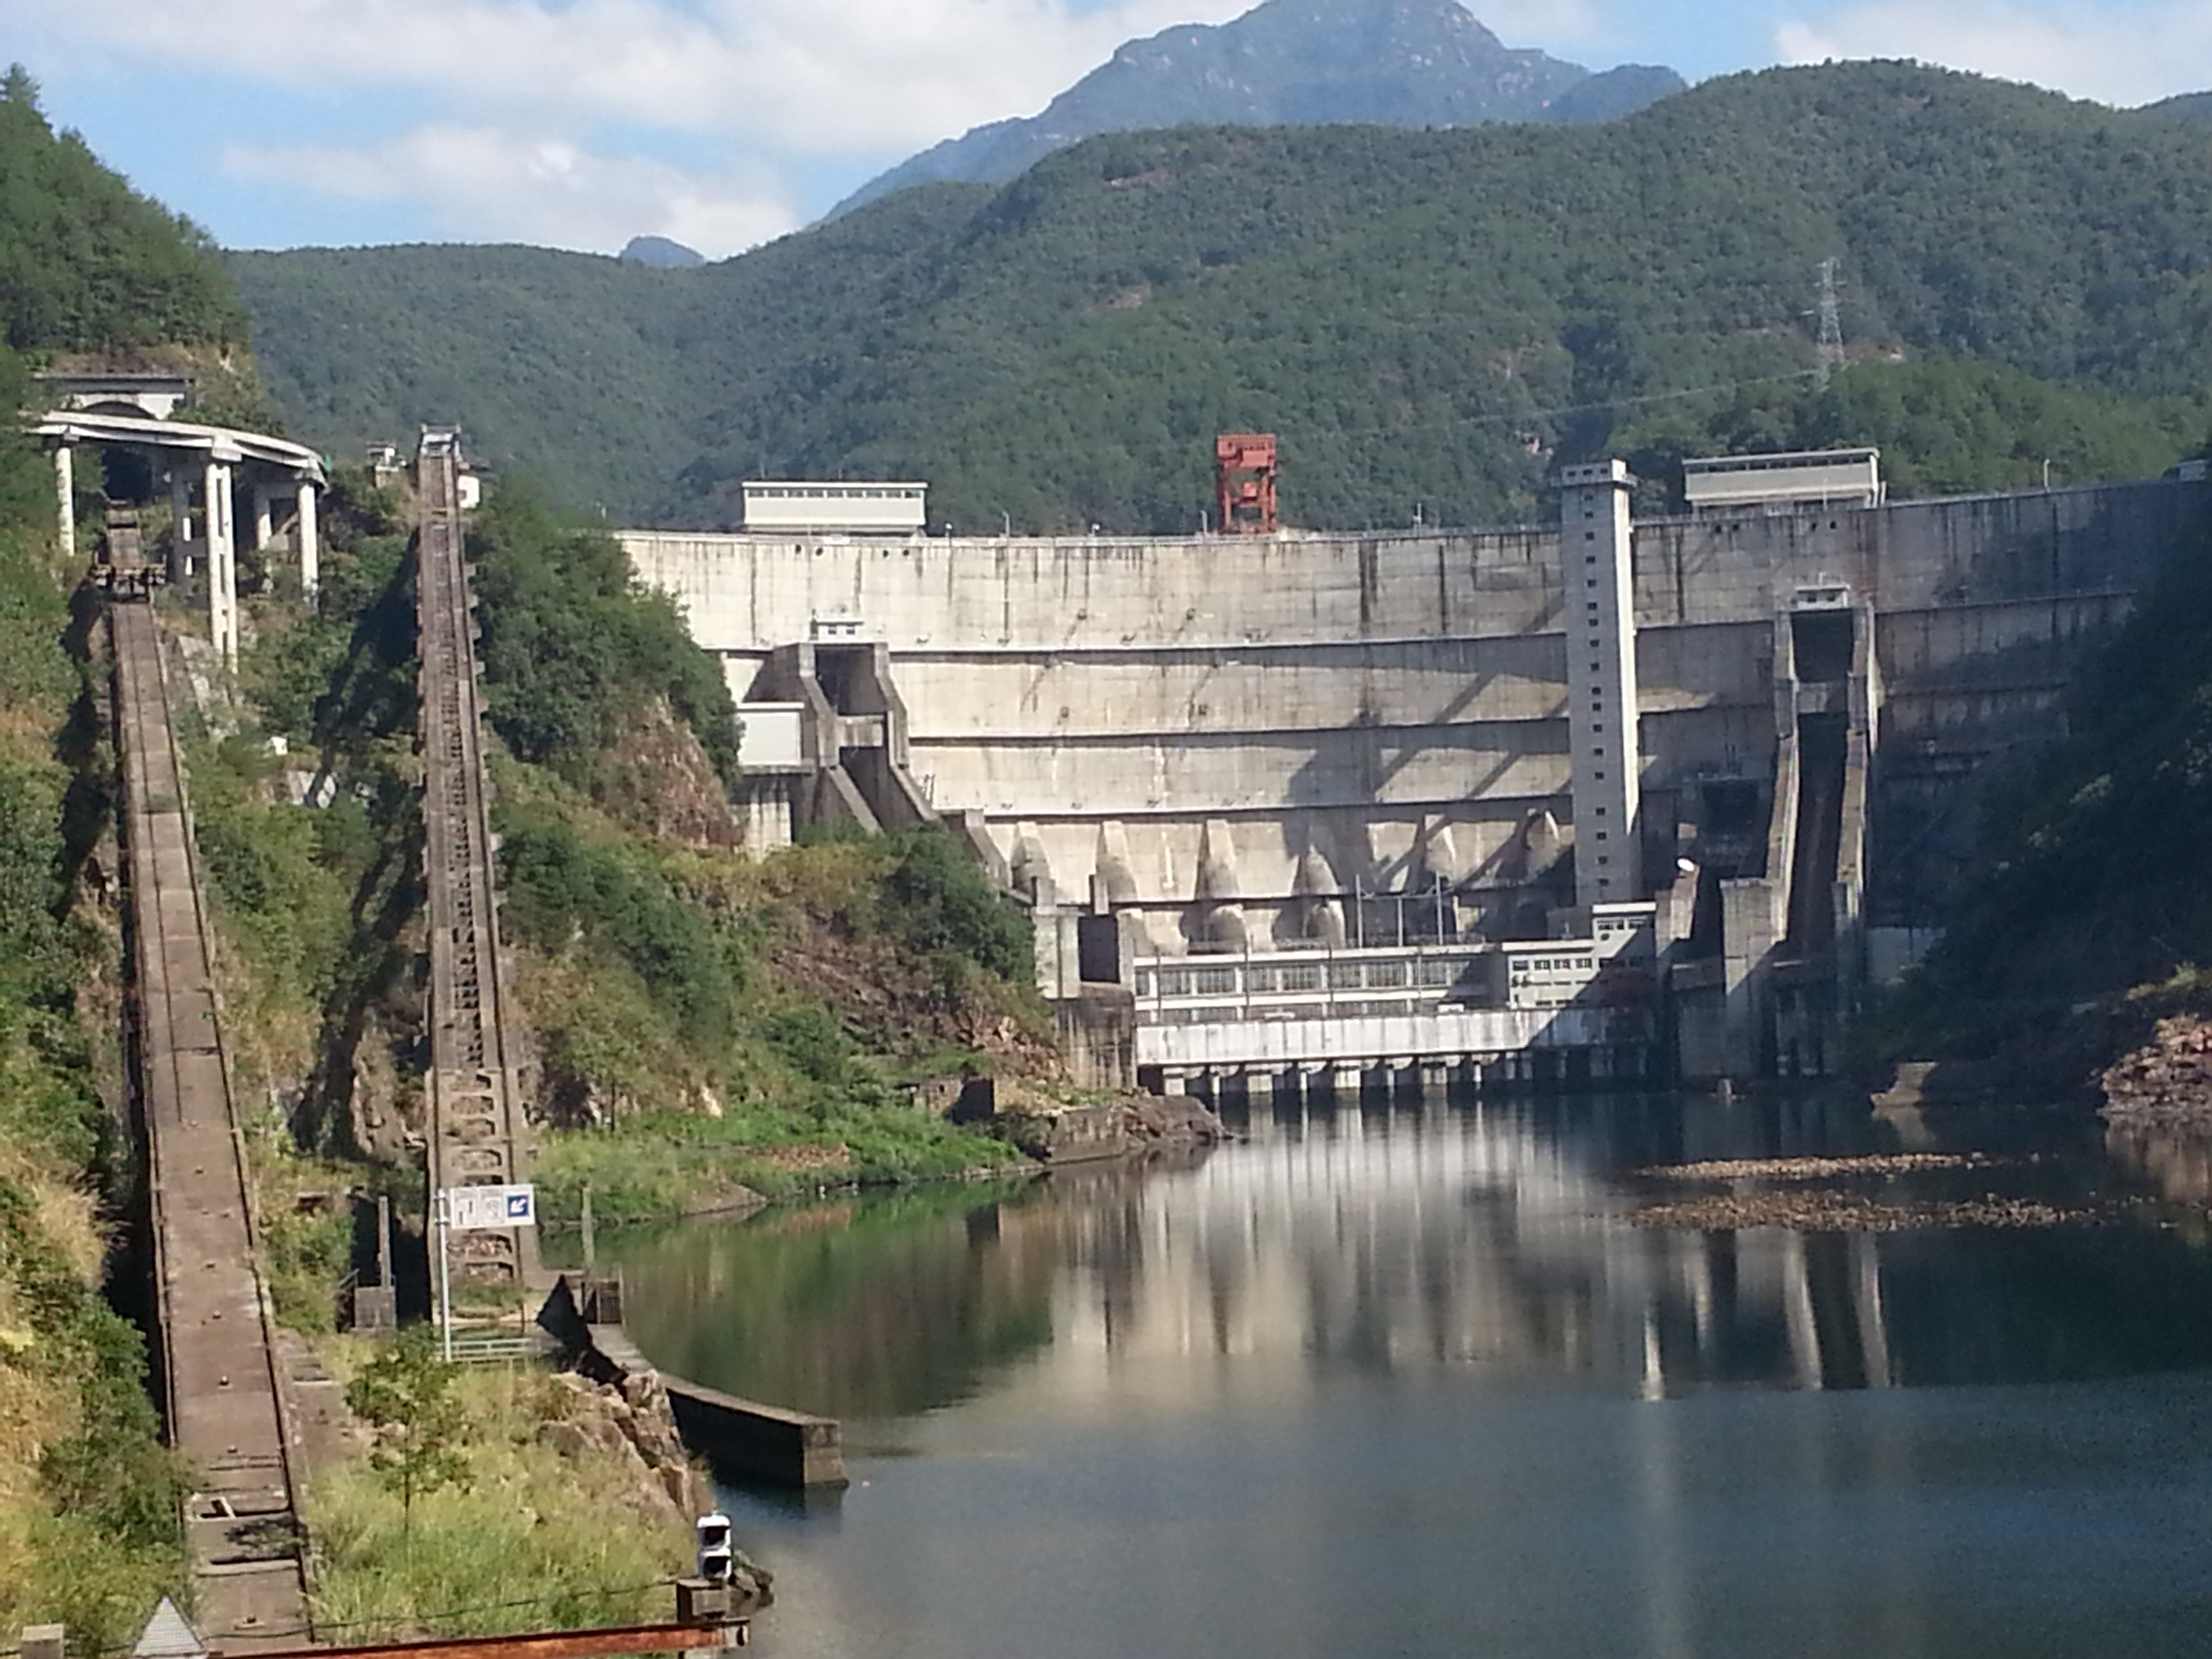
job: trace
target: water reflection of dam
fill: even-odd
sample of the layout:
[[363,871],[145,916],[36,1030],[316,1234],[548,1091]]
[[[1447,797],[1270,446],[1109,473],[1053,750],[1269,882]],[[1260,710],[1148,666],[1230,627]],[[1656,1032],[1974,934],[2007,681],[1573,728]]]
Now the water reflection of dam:
[[[1200,1411],[1309,1393],[1342,1376],[1577,1387],[1654,1398],[1713,1385],[1856,1388],[2093,1376],[2212,1364],[2212,1336],[2199,1312],[2212,1287],[2203,1244],[2148,1218],[2043,1229],[1921,1228],[1884,1233],[1674,1230],[1636,1225],[1636,1203],[1656,1190],[1637,1170],[1687,1161],[1895,1151],[1865,1104],[1606,1097],[1494,1103],[1428,1099],[1382,1105],[1259,1109],[1249,1140],[1178,1167],[1072,1171],[995,1198],[951,1190],[882,1206],[774,1213],[742,1226],[678,1231],[625,1245],[634,1329],[655,1359],[720,1388],[844,1416],[900,1417],[1007,1389],[1085,1410]],[[1867,1180],[1856,1190],[1890,1204],[2000,1194],[2063,1205],[2139,1183],[2092,1152]]]
[[[1764,1230],[1737,1234],[1676,1231],[1631,1225],[1608,1154],[1646,1141],[1652,1160],[1677,1158],[1701,1127],[1670,1106],[1671,1135],[1631,1107],[1594,1106],[1580,1126],[1479,1104],[1459,1109],[1437,1103],[1397,1115],[1348,1109],[1284,1123],[1263,1110],[1252,1124],[1255,1144],[1176,1176],[1010,1207],[1000,1227],[1010,1248],[1045,1248],[1063,1256],[1054,1301],[1054,1352],[1044,1364],[1078,1389],[1095,1386],[1100,1370],[1175,1355],[1285,1360],[1389,1370],[1443,1365],[1576,1375],[1651,1395],[1706,1381],[1769,1381],[1811,1387],[1888,1382],[1893,1376],[1876,1240]],[[1285,1368],[1237,1368],[1240,1386],[1277,1387]],[[1808,1138],[1774,1126],[1784,1146]]]

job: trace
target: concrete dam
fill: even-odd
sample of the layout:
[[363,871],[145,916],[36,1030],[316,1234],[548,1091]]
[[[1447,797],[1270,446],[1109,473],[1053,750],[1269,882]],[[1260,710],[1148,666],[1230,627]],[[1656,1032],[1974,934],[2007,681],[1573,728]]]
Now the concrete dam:
[[746,725],[743,805],[757,844],[827,817],[888,827],[941,817],[1037,908],[1041,981],[1064,1006],[1128,1005],[1135,1034],[1098,1063],[1170,1085],[1209,1074],[1266,1079],[1327,1071],[1330,1042],[1348,1042],[1359,1066],[1497,1066],[1512,1079],[1672,1072],[1703,1079],[1820,1073],[1861,985],[1893,975],[1924,946],[1978,836],[1978,781],[2061,730],[2065,689],[2158,569],[2212,529],[2212,492],[2178,479],[1890,504],[1628,521],[1626,470],[1609,467],[1565,489],[1558,523],[1506,529],[1151,538],[623,532],[639,579],[677,599],[701,645],[720,655]]

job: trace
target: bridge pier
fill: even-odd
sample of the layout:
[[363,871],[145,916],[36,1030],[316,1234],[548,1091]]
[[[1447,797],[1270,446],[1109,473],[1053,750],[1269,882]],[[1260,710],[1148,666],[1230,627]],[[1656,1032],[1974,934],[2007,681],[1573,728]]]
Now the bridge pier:
[[311,603],[318,596],[319,588],[319,501],[316,485],[304,479],[297,485],[297,531],[300,580],[303,594]]
[[173,590],[182,593],[193,569],[190,551],[192,524],[189,475],[181,465],[172,466],[169,477],[172,527],[169,581]]
[[73,560],[76,555],[76,536],[74,502],[74,479],[73,451],[70,445],[64,443],[54,449],[58,516],[58,543],[64,560]]
[[228,465],[210,459],[204,465],[203,479],[210,632],[217,653],[227,665],[235,665],[239,644],[234,505],[231,496],[232,469]]

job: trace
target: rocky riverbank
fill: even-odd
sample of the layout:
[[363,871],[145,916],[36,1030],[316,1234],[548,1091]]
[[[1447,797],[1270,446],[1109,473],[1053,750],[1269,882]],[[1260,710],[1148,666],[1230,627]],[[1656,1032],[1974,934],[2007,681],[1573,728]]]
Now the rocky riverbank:
[[[635,1502],[653,1510],[662,1501],[685,1526],[718,1506],[705,1470],[682,1444],[662,1378],[651,1370],[629,1375],[617,1386],[596,1383],[576,1372],[556,1373],[554,1384],[565,1395],[557,1414],[544,1419],[536,1434],[537,1442],[571,1461],[605,1458],[630,1470]],[[742,1555],[734,1565],[732,1586],[740,1613],[773,1602],[773,1576]]]
[[2106,1116],[2113,1122],[2179,1124],[2212,1126],[2212,1021],[2184,1012],[2160,1020],[2150,1041],[2130,1053],[2102,1073]]

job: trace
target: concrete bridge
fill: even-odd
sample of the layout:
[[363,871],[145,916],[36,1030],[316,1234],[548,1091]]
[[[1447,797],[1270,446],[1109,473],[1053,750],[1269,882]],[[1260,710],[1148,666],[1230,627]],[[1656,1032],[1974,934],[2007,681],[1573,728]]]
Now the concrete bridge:
[[235,662],[239,646],[238,560],[241,500],[252,509],[246,547],[257,551],[277,545],[280,534],[295,556],[301,591],[311,598],[319,586],[318,492],[328,483],[324,462],[313,450],[281,438],[172,418],[185,396],[185,384],[173,376],[42,375],[43,391],[59,405],[27,424],[54,459],[58,540],[65,556],[75,556],[77,544],[76,453],[82,447],[136,456],[167,475],[173,524],[172,550],[167,575],[171,585],[204,584],[212,640],[225,662]]

